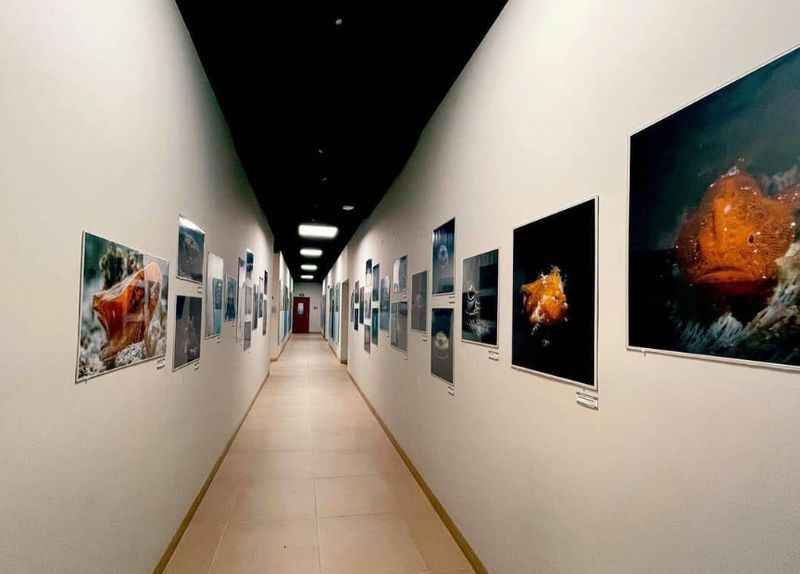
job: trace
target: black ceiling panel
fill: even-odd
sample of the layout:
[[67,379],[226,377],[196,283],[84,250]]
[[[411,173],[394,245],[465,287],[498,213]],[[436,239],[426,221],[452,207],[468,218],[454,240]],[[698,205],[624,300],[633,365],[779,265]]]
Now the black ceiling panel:
[[[282,251],[296,281],[303,261],[318,264],[315,280],[321,281],[362,220],[371,213],[411,154],[422,129],[506,3],[499,0],[470,2],[443,0],[357,3],[332,1],[323,3],[234,1],[219,3],[178,0],[178,5],[230,128],[238,153],[276,238],[276,250]],[[339,226],[339,233],[335,240],[311,241],[297,236],[299,223],[318,222]],[[299,256],[300,247],[323,248],[323,258],[311,261]],[[355,205],[354,211],[343,211],[342,205]]]

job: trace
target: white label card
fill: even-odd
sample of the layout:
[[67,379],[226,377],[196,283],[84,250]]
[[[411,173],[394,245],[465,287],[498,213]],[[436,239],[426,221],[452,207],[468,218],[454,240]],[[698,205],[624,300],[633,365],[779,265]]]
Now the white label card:
[[166,366],[166,362],[165,358],[161,358],[156,361],[156,369],[158,370],[162,369]]
[[598,410],[599,406],[598,401],[599,401],[598,397],[582,391],[576,391],[576,403],[581,406],[594,410]]
[[194,370],[199,370],[200,366],[200,365],[199,361],[194,364]]

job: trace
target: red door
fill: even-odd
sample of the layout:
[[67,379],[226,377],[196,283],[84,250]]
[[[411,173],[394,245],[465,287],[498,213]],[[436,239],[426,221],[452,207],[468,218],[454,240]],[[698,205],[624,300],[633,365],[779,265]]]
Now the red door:
[[294,297],[293,302],[293,333],[309,333],[309,325],[310,297]]

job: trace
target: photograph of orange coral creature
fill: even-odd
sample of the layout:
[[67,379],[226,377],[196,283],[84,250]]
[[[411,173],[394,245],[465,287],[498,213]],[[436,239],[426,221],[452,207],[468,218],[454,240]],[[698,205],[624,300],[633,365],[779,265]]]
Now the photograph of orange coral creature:
[[793,51],[631,136],[630,144],[629,259],[628,294],[628,348],[712,357],[765,365],[800,367],[800,244],[797,240],[797,212],[800,205],[800,50]]
[[513,281],[512,366],[542,374],[566,382],[596,388],[597,278],[597,198],[579,204],[515,229],[513,244]]
[[122,368],[165,356],[166,352],[169,268],[167,261],[84,231],[82,245],[82,269],[79,310],[79,346],[75,382],[80,382]]

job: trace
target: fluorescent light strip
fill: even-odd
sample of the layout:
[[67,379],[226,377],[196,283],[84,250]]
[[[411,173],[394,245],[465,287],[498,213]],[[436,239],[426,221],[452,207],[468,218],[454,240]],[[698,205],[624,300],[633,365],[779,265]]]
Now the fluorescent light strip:
[[328,239],[334,238],[338,233],[338,228],[334,226],[317,224],[301,224],[298,228],[298,232],[301,237]]
[[301,269],[305,271],[316,271],[318,268],[318,266],[314,264],[301,264]]
[[312,275],[301,275],[300,277],[301,279],[305,279],[309,280],[314,278],[314,276]]
[[311,248],[301,248],[300,251],[300,255],[305,257],[309,257],[316,258],[321,256],[323,252],[321,249]]

